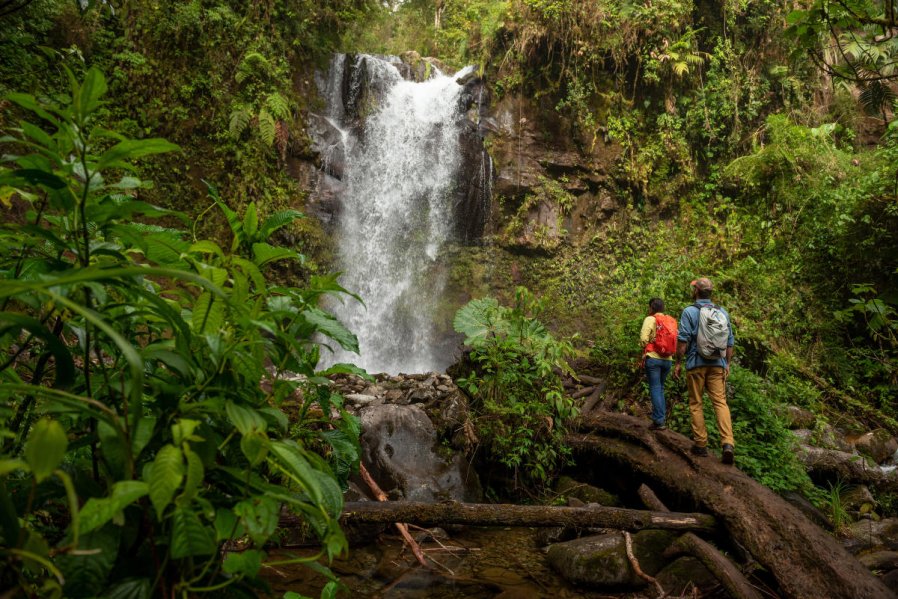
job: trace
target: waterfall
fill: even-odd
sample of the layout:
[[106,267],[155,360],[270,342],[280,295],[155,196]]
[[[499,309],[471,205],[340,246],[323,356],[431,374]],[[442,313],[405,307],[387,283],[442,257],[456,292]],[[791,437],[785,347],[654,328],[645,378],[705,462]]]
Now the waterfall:
[[463,89],[457,80],[470,73],[471,67],[449,77],[434,67],[428,80],[417,82],[405,79],[399,69],[409,67],[394,57],[336,55],[326,76],[319,79],[318,86],[327,103],[327,124],[339,128],[344,157],[339,211],[335,215],[334,231],[342,286],[362,297],[364,305],[351,299],[329,306],[343,323],[359,337],[361,356],[334,348],[334,354],[323,351],[323,365],[350,361],[372,372],[418,372],[443,370],[453,358],[436,341],[434,318],[445,287],[446,266],[441,259],[441,250],[456,232],[457,185],[461,164],[460,140],[466,125]]

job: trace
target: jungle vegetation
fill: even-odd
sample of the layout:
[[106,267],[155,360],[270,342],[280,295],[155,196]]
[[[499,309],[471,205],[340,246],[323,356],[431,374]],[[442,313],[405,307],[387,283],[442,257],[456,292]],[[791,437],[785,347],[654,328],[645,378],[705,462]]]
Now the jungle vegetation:
[[[842,427],[898,429],[898,127],[895,117],[898,44],[895,3],[882,0],[811,0],[798,9],[779,1],[629,0],[264,0],[249,3],[230,0],[0,0],[0,203],[6,215],[0,233],[0,565],[0,589],[19,587],[29,596],[186,596],[210,591],[250,597],[264,587],[258,576],[283,503],[304,516],[329,557],[346,549],[338,525],[342,486],[357,464],[358,427],[316,368],[321,339],[352,349],[356,339],[317,303],[323,295],[352,293],[336,284],[327,237],[301,210],[308,191],[291,174],[292,160],[313,158],[303,116],[316,108],[313,73],[334,51],[419,52],[455,66],[477,64],[497,100],[523,95],[562,120],[584,157],[601,141],[621,149],[612,174],[623,208],[586,244],[564,244],[532,262],[524,281],[531,291],[500,288],[462,310],[455,321],[480,367],[461,383],[488,413],[495,457],[533,484],[545,483],[567,459],[557,427],[518,443],[533,404],[560,421],[575,414],[552,374],[576,354],[602,363],[625,411],[641,399],[635,338],[649,296],[686,306],[689,279],[709,275],[735,321],[739,345],[731,385],[740,467],[774,489],[822,494],[795,462],[779,409],[795,403]],[[254,548],[218,561],[218,549],[240,537]],[[895,514],[898,497],[881,495],[878,512]],[[673,422],[685,432],[688,418],[680,401]],[[287,371],[306,376],[298,382],[274,376]],[[482,335],[484,322],[501,335]]]

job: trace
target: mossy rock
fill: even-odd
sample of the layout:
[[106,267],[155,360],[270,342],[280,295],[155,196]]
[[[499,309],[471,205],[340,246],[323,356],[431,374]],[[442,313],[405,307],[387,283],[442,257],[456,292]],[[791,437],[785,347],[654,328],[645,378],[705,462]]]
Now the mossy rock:
[[603,489],[587,484],[579,482],[568,476],[562,476],[559,479],[555,489],[558,494],[578,499],[586,503],[593,503],[609,507],[616,507],[621,505],[619,498],[615,495]]

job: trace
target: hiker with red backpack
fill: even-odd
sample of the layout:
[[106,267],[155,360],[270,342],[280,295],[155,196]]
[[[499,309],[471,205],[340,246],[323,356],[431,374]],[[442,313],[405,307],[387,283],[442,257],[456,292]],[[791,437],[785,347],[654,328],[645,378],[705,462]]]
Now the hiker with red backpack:
[[686,307],[681,314],[676,355],[677,359],[674,377],[679,378],[681,367],[681,357],[686,356],[687,384],[692,425],[693,443],[691,453],[698,456],[708,456],[708,437],[703,410],[703,394],[706,390],[712,402],[722,446],[721,461],[725,464],[734,464],[734,439],[730,412],[726,400],[725,382],[729,374],[733,354],[734,338],[730,317],[726,310],[710,301],[713,285],[708,278],[699,278],[691,282],[694,304]]
[[677,321],[672,317],[663,313],[665,303],[659,298],[652,298],[649,302],[648,316],[644,319],[641,329],[640,339],[644,347],[643,362],[649,388],[649,392],[652,404],[652,430],[666,430],[666,405],[664,391],[664,383],[670,371],[677,344]]

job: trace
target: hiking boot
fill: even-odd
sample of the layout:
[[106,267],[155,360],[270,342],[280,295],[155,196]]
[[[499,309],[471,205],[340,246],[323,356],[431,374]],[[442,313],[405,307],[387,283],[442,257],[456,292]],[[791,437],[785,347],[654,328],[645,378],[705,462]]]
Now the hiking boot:
[[734,449],[733,445],[729,444],[724,444],[722,447],[722,453],[721,462],[726,465],[732,465],[734,462]]
[[700,457],[707,457],[709,454],[707,447],[695,445],[693,445],[689,451],[694,455]]
[[667,428],[665,424],[659,424],[654,422],[650,425],[649,429],[653,431],[662,431],[667,430]]

